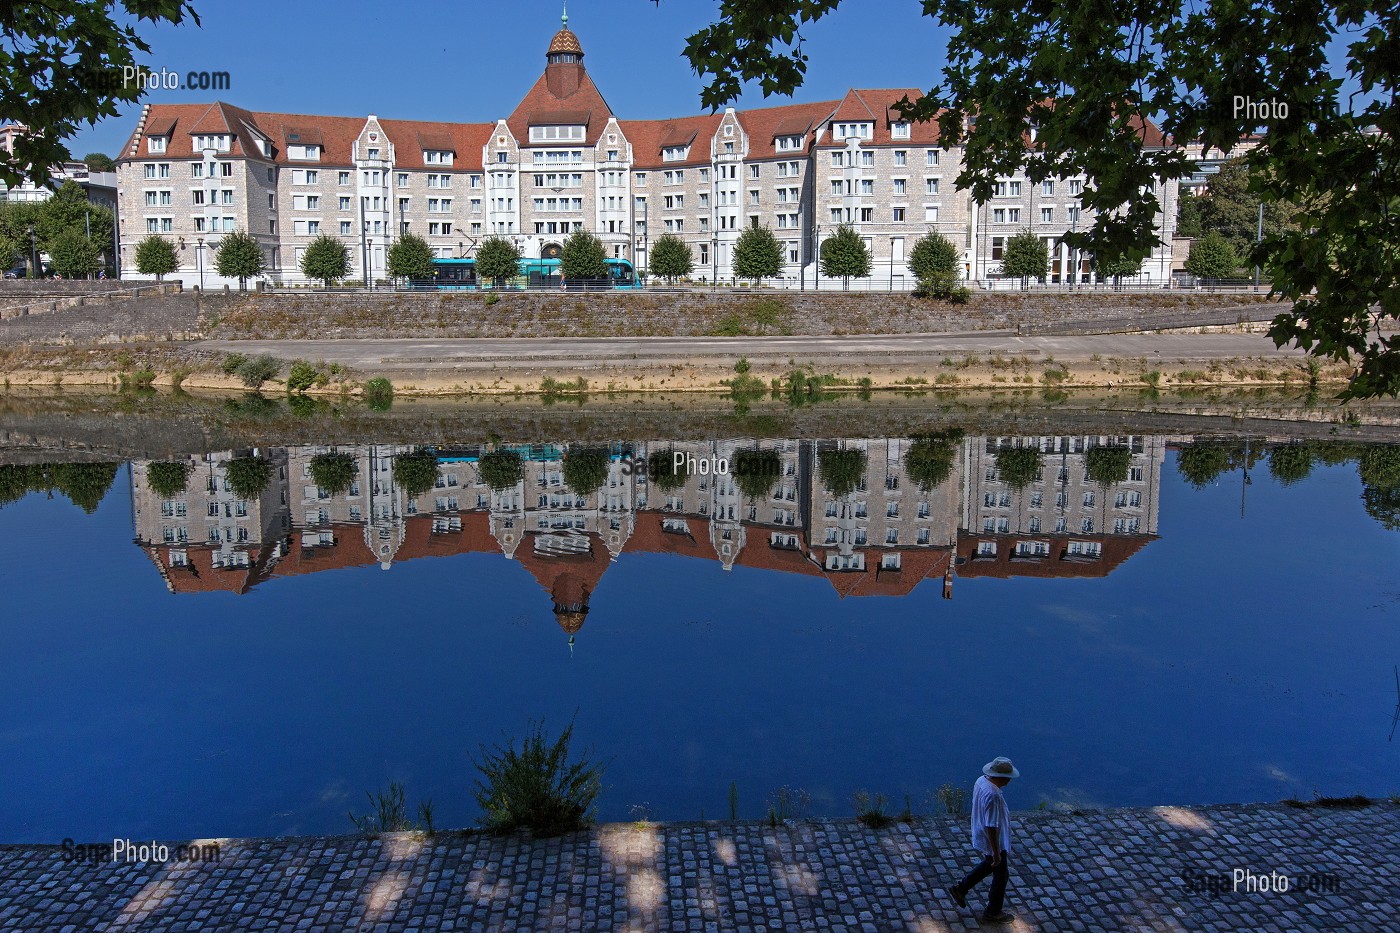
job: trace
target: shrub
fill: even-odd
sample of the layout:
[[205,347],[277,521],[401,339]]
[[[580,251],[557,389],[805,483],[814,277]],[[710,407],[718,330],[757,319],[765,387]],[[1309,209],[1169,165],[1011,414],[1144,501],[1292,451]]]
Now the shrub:
[[423,237],[410,233],[403,233],[393,242],[386,254],[386,269],[391,277],[408,279],[430,277],[434,270],[433,262],[434,258],[432,249]]
[[551,836],[584,828],[592,822],[604,768],[586,753],[577,760],[571,760],[570,748],[574,727],[573,721],[552,744],[544,736],[543,723],[532,722],[518,752],[513,740],[507,745],[481,749],[481,759],[475,763],[480,775],[475,787],[475,798],[482,811],[481,824],[494,831],[503,833],[525,828],[540,836]]
[[649,271],[653,275],[665,278],[669,282],[673,282],[676,278],[688,275],[694,270],[694,260],[691,247],[674,234],[667,233],[661,236],[652,244],[648,259]]
[[1022,279],[1023,284],[1030,279],[1044,279],[1048,273],[1049,261],[1049,248],[1045,241],[1027,228],[1010,238],[1007,243],[1002,264],[1003,274]]
[[387,790],[371,794],[366,792],[373,812],[363,817],[356,817],[353,812],[349,812],[349,818],[359,831],[367,835],[388,832],[421,831],[431,835],[435,832],[433,824],[433,805],[431,800],[420,802],[418,810],[419,818],[412,821],[407,815],[405,787],[399,782],[391,782]]
[[238,366],[236,373],[245,386],[252,389],[257,389],[265,382],[275,378],[280,373],[281,367],[280,361],[268,354],[263,354],[251,359],[247,359]]
[[269,487],[272,476],[272,464],[267,459],[255,456],[230,459],[225,465],[225,474],[232,492],[240,499],[251,500],[258,498]]
[[192,467],[188,462],[178,461],[156,461],[148,464],[146,471],[147,486],[161,499],[173,499],[186,491]]
[[293,361],[286,383],[287,392],[303,392],[310,388],[317,383],[320,374],[316,367],[303,360]]
[[767,497],[776,483],[782,471],[782,463],[779,454],[774,450],[753,448],[736,450],[732,458],[731,469],[737,486],[747,501],[753,501]]
[[138,272],[144,275],[155,275],[158,282],[163,280],[164,276],[178,270],[179,265],[176,247],[169,239],[158,235],[148,235],[138,243],[135,254],[135,259]]
[[846,284],[852,276],[859,278],[871,275],[872,261],[870,252],[861,236],[852,226],[844,224],[837,227],[831,236],[822,243],[820,249],[820,269],[822,276],[842,278]]
[[597,236],[587,230],[579,229],[571,233],[562,244],[560,269],[562,278],[566,280],[595,279],[606,277],[608,273],[606,248]]
[[501,490],[513,488],[523,479],[523,461],[518,451],[507,449],[497,449],[484,454],[478,461],[478,469],[482,479],[492,490]]
[[248,361],[248,357],[242,354],[236,353],[231,353],[226,355],[220,367],[222,372],[226,375],[236,375],[239,369]]
[[1021,489],[1038,479],[1043,469],[1043,455],[1038,447],[1025,446],[1019,447],[1005,446],[998,449],[996,456],[996,464],[1001,479],[1014,489]]
[[519,265],[521,257],[520,250],[512,240],[498,236],[491,236],[480,242],[475,252],[475,258],[477,273],[481,281],[502,284],[507,280],[518,277],[520,273]]
[[916,241],[910,252],[909,267],[916,279],[922,283],[943,277],[955,279],[962,257],[961,250],[948,237],[936,232],[930,232]]
[[684,463],[678,468],[675,463],[674,450],[666,449],[654,452],[648,458],[648,482],[665,493],[684,487],[688,476]]
[[300,263],[300,270],[307,278],[321,280],[325,286],[329,287],[332,281],[343,279],[348,275],[350,264],[349,250],[343,242],[327,234],[321,234],[305,247]]
[[855,448],[818,451],[818,472],[821,482],[835,498],[842,498],[855,490],[864,476],[867,465],[867,457],[865,451]]
[[1127,480],[1130,472],[1132,453],[1129,447],[1117,444],[1091,447],[1085,454],[1085,466],[1086,472],[1092,481],[1105,488]]
[[349,488],[357,471],[356,459],[351,455],[340,451],[313,455],[309,465],[311,477],[318,487],[333,495],[338,495]]
[[492,292],[485,295],[484,300],[484,305],[488,307],[493,306],[500,301],[500,295],[494,292]]
[[1239,259],[1230,243],[1218,232],[1212,231],[1202,237],[1192,241],[1184,266],[1186,271],[1192,275],[1203,278],[1221,278],[1233,275],[1239,266]]
[[879,830],[894,824],[895,820],[888,812],[888,798],[882,794],[872,795],[863,790],[854,795],[853,801],[856,812],[856,819],[869,828]]
[[240,291],[244,290],[247,279],[257,277],[263,274],[266,264],[266,258],[257,239],[245,231],[238,230],[224,235],[215,249],[215,267],[218,274],[226,278],[237,278]]
[[905,455],[905,467],[910,479],[925,493],[930,492],[946,481],[953,471],[959,449],[954,438],[943,436],[916,437]]
[[393,396],[393,386],[389,379],[382,377],[376,377],[367,381],[363,387],[364,395],[366,402],[371,409],[377,411],[386,411],[391,407]]
[[764,278],[778,276],[783,266],[783,247],[769,228],[765,226],[750,225],[742,231],[733,248],[733,267],[737,277],[754,280],[757,284]]

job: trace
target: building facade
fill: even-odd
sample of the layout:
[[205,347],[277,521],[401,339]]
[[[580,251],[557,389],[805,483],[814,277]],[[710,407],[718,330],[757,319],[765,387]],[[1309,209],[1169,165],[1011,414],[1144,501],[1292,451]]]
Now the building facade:
[[[180,248],[180,279],[186,283],[227,284],[212,273],[211,251],[225,233],[247,229],[262,246],[273,283],[302,283],[299,261],[306,244],[322,233],[337,237],[349,247],[354,280],[383,281],[387,246],[402,232],[422,234],[439,257],[468,257],[487,235],[510,236],[528,257],[555,257],[568,233],[585,229],[599,235],[609,254],[645,269],[650,242],[668,232],[690,244],[698,281],[732,281],[734,245],[746,225],[768,225],[784,247],[784,267],[775,284],[797,288],[841,286],[818,275],[819,244],[839,225],[851,224],[865,240],[874,260],[868,288],[912,288],[907,258],[915,240],[933,230],[950,237],[964,252],[963,276],[996,284],[1007,238],[1028,228],[1052,245],[1052,282],[1090,279],[1089,262],[1060,243],[1063,235],[1091,222],[1076,206],[1083,179],[1004,179],[992,200],[980,205],[954,185],[963,163],[959,147],[943,145],[936,124],[903,122],[894,106],[919,89],[851,89],[843,99],[657,120],[625,120],[614,113],[587,73],[582,45],[566,19],[548,47],[544,72],[509,115],[488,123],[454,123],[252,112],[224,103],[147,105],[118,161],[122,269],[133,269],[136,244],[149,233],[171,237]],[[1171,249],[1160,246],[1143,265],[1139,282],[1165,284],[1170,278]],[[1177,204],[1174,182],[1159,189],[1159,236],[1170,245]],[[1155,126],[1144,125],[1148,145],[1170,145]]]

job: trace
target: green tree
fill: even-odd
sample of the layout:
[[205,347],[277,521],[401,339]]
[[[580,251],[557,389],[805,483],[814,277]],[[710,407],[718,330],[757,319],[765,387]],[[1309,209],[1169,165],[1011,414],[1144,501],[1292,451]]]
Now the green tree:
[[113,241],[114,220],[111,209],[89,202],[86,191],[72,179],[64,182],[52,196],[37,206],[35,227],[41,249],[51,253],[59,238],[66,233],[76,233],[88,238],[98,252],[107,248]]
[[[0,201],[0,239],[18,246],[18,251],[25,259],[27,266],[32,265],[30,229],[37,224],[40,204],[33,202]],[[31,268],[31,275],[35,272]]]
[[215,269],[220,276],[227,278],[236,278],[239,283],[239,291],[245,290],[247,279],[262,276],[266,266],[265,256],[257,240],[246,231],[236,230],[222,236],[215,249]]
[[1125,277],[1135,277],[1141,273],[1141,264],[1136,260],[1125,256],[1112,260],[1107,260],[1096,264],[1097,272],[1101,279],[1117,281]]
[[1273,447],[1269,451],[1269,471],[1281,485],[1292,485],[1305,479],[1312,471],[1316,458],[1311,446],[1306,443],[1292,443]]
[[307,278],[321,280],[326,287],[330,287],[332,282],[344,279],[348,275],[350,266],[349,250],[343,242],[327,234],[322,234],[314,239],[304,250],[300,263],[300,270]]
[[393,480],[401,487],[408,498],[416,498],[434,487],[438,478],[438,460],[435,454],[430,451],[421,450],[397,454],[393,460]]
[[1222,475],[1231,469],[1231,457],[1229,448],[1223,444],[1195,443],[1177,450],[1177,472],[1192,486],[1197,489],[1203,489],[1213,483]]
[[31,129],[17,138],[12,152],[0,149],[0,183],[15,188],[25,179],[46,185],[50,166],[72,159],[64,140],[74,136],[83,125],[93,125],[103,118],[119,116],[123,105],[137,102],[144,92],[135,82],[112,81],[127,67],[137,67],[136,55],[151,51],[137,29],[156,29],[164,23],[179,24],[187,18],[199,22],[191,4],[182,0],[51,0],[42,4],[0,4],[0,82],[0,125],[17,122]]
[[560,268],[563,280],[587,280],[604,278],[608,274],[606,249],[600,239],[590,232],[581,229],[573,232],[565,240],[562,246]]
[[743,230],[735,243],[733,251],[733,270],[738,277],[753,280],[757,285],[762,279],[779,275],[783,266],[783,248],[769,228],[765,226],[751,225]]
[[115,463],[65,463],[52,466],[49,473],[53,488],[61,492],[75,504],[89,514],[95,511],[111,487],[115,479],[119,464]]
[[273,473],[272,463],[268,459],[258,456],[231,458],[225,465],[225,475],[231,490],[239,499],[254,500],[260,497],[270,485]]
[[1030,230],[1026,229],[1011,237],[1006,245],[1002,263],[1003,275],[1021,279],[1023,288],[1027,285],[1030,279],[1042,280],[1047,276],[1049,265],[1049,250],[1046,242]]
[[514,241],[504,237],[492,236],[481,242],[475,250],[476,271],[482,281],[489,281],[498,286],[503,285],[507,280],[519,277],[521,253]]
[[1044,465],[1043,453],[1038,446],[1014,446],[1006,445],[999,448],[996,453],[996,468],[1001,479],[1013,489],[1019,490],[1041,478]]
[[262,354],[256,357],[241,360],[235,371],[246,388],[258,389],[266,382],[275,378],[281,373],[281,362],[269,354]]
[[66,278],[74,279],[86,277],[99,271],[98,248],[79,230],[77,231],[65,231],[57,235],[48,245],[48,250],[54,271]]
[[482,455],[478,462],[478,469],[482,479],[493,490],[503,490],[515,488],[524,477],[523,459],[517,451],[505,448],[490,451]]
[[386,265],[389,276],[402,279],[423,278],[432,276],[434,255],[432,249],[424,238],[412,233],[402,233],[392,244],[386,254]]
[[905,469],[909,477],[923,493],[929,493],[944,483],[953,472],[959,449],[957,439],[961,436],[959,432],[954,436],[940,435],[915,437],[905,456]]
[[158,281],[163,281],[164,276],[178,270],[179,266],[178,254],[175,244],[167,238],[154,234],[145,237],[138,243],[135,254],[137,271],[144,275],[155,275]]
[[1131,448],[1123,445],[1111,444],[1091,447],[1085,453],[1085,469],[1091,481],[1104,488],[1124,482],[1129,478],[1132,456]]
[[1387,529],[1400,531],[1400,444],[1369,445],[1362,449],[1357,460],[1358,473],[1363,485],[1362,499],[1366,512]]
[[1235,274],[1239,265],[1238,257],[1233,249],[1223,236],[1213,230],[1192,242],[1184,266],[1186,271],[1195,276],[1208,279],[1229,277]]
[[862,238],[852,226],[843,224],[837,227],[833,234],[821,244],[820,266],[822,274],[828,277],[840,277],[843,281],[843,288],[848,288],[850,277],[864,277],[870,275],[872,266],[871,255]]
[[909,267],[915,278],[928,289],[932,290],[933,283],[949,279],[956,280],[962,260],[962,251],[947,237],[940,233],[930,232],[919,238],[912,247],[909,258]]
[[161,499],[173,499],[185,493],[192,468],[191,464],[185,461],[154,461],[147,464],[146,469],[147,486]]
[[27,247],[19,238],[12,236],[4,230],[0,230],[0,272],[6,271],[24,255]]
[[665,278],[670,284],[677,278],[689,275],[694,269],[694,257],[690,246],[675,234],[667,233],[659,237],[651,246],[648,262],[650,274]]
[[[999,179],[1021,172],[1030,179],[1084,176],[1080,205],[1094,222],[1065,237],[1082,254],[1145,259],[1156,243],[1163,182],[1188,176],[1196,166],[1171,140],[1194,140],[1225,151],[1260,127],[1258,115],[1233,100],[1271,101],[1275,113],[1261,144],[1247,155],[1251,189],[1265,202],[1301,205],[1290,229],[1265,239],[1257,255],[1275,293],[1294,304],[1270,326],[1277,344],[1293,343],[1319,356],[1358,363],[1347,397],[1400,393],[1400,342],[1382,337],[1400,314],[1400,244],[1393,224],[1400,198],[1400,141],[1393,129],[1400,104],[1400,59],[1392,48],[1396,27],[1394,0],[1324,0],[1303,9],[1285,0],[1263,0],[1243,5],[1176,2],[1099,6],[1026,4],[1017,0],[963,0],[923,5],[947,35],[937,72],[928,76],[929,93],[898,102],[894,109],[908,120],[937,121],[941,144],[964,147],[958,186],[986,203]],[[840,0],[720,0],[712,24],[691,36],[684,53],[705,83],[700,100],[716,110],[734,100],[749,81],[758,83],[766,94],[790,94],[804,82],[807,60],[801,40],[812,24],[841,6]],[[1146,125],[1144,114],[1160,120],[1160,128]],[[1023,144],[1033,128],[1037,145]]]
[[96,152],[92,152],[85,156],[82,160],[89,170],[93,172],[116,172],[116,163],[112,158],[104,153]]
[[647,461],[647,474],[649,483],[665,493],[684,487],[689,475],[684,462],[677,466],[674,449],[667,449],[655,451],[650,454]]
[[867,466],[867,456],[865,451],[858,448],[819,450],[817,458],[818,476],[823,486],[836,498],[843,498],[857,489],[865,474]]
[[564,453],[562,469],[564,484],[578,495],[586,496],[600,489],[607,480],[609,457],[605,448],[571,445]]
[[1217,173],[1208,177],[1203,195],[1190,198],[1191,206],[1183,209],[1188,213],[1188,222],[1196,225],[1193,233],[1180,235],[1201,236],[1209,232],[1219,233],[1242,260],[1248,257],[1257,241],[1259,229],[1259,206],[1263,203],[1263,234],[1267,237],[1280,236],[1294,228],[1293,218],[1297,212],[1297,206],[1285,201],[1263,201],[1259,193],[1251,190],[1249,165],[1244,159],[1236,158],[1224,162]]
[[350,488],[357,471],[356,457],[344,452],[333,451],[314,455],[310,460],[309,467],[313,482],[332,496],[338,495]]
[[766,498],[776,484],[782,470],[782,462],[778,453],[770,449],[750,448],[736,450],[731,461],[731,472],[735,479],[735,483],[746,500],[751,502]]

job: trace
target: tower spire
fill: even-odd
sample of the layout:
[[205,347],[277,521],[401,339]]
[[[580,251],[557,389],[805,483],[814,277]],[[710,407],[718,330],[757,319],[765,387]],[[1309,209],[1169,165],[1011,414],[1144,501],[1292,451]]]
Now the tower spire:
[[561,19],[563,28],[567,28],[568,21],[567,6],[567,0],[563,0],[562,5],[563,9]]

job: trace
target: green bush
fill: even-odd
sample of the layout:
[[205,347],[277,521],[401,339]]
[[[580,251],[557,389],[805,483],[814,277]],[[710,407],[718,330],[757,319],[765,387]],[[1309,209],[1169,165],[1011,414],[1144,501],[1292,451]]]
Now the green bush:
[[329,452],[312,456],[309,466],[311,477],[318,487],[333,495],[338,495],[349,488],[357,471],[357,463],[352,455],[341,452]]
[[248,362],[248,357],[242,354],[236,353],[231,353],[226,355],[221,365],[221,371],[226,375],[235,376],[243,365]]
[[242,457],[229,460],[225,465],[225,474],[232,492],[240,499],[249,500],[257,499],[269,487],[272,476],[272,463],[266,459],[261,457]]
[[996,464],[1001,479],[1014,489],[1020,489],[1039,479],[1043,469],[1043,454],[1039,448],[1029,446],[1017,447],[1005,446],[998,449],[996,456]]
[[287,392],[303,392],[317,384],[320,374],[318,369],[304,360],[293,361],[286,383]]
[[606,450],[600,447],[572,446],[564,453],[562,470],[564,483],[577,495],[589,495],[603,486],[607,482],[609,457]]
[[426,450],[395,455],[393,463],[393,478],[403,489],[408,498],[416,498],[434,487],[438,477],[438,461],[436,455]]
[[856,490],[865,473],[867,466],[867,457],[865,451],[855,448],[818,451],[818,474],[823,485],[835,498],[842,498]]
[[959,452],[956,438],[944,436],[916,437],[905,455],[905,469],[911,480],[926,494],[946,481],[952,473]]
[[669,492],[683,487],[688,479],[688,474],[683,463],[678,469],[675,464],[675,452],[671,449],[653,452],[648,458],[647,467],[648,482],[664,492]]
[[502,490],[515,488],[523,477],[523,460],[517,451],[509,449],[496,449],[485,454],[478,460],[478,469],[482,479],[492,490]]
[[1115,444],[1091,447],[1085,454],[1085,465],[1086,471],[1092,481],[1105,488],[1125,481],[1129,478],[1132,455],[1131,448]]
[[732,458],[731,469],[735,482],[746,501],[753,501],[767,497],[777,482],[782,470],[781,458],[777,452],[769,449],[752,448],[736,450]]
[[532,722],[518,752],[513,741],[505,746],[481,747],[481,759],[475,762],[480,775],[473,794],[483,813],[481,823],[488,828],[501,833],[527,829],[540,836],[552,836],[585,828],[593,821],[595,802],[601,791],[604,765],[594,762],[587,752],[577,760],[571,760],[570,747],[574,729],[573,721],[552,744],[544,738],[543,723]]
[[387,411],[391,407],[394,393],[392,384],[389,379],[382,377],[376,377],[367,381],[363,387],[365,401],[372,411]]
[[275,379],[281,370],[281,364],[276,358],[268,354],[263,354],[253,358],[245,360],[238,368],[236,373],[245,386],[252,389],[257,389],[268,380]]

